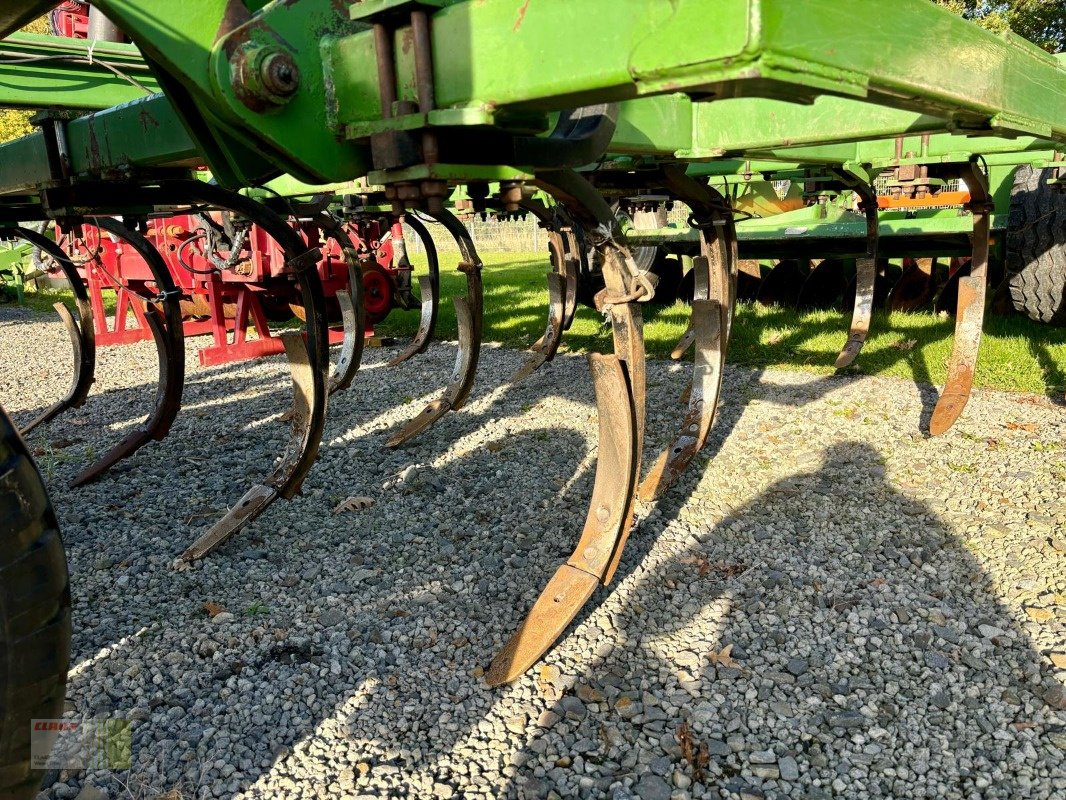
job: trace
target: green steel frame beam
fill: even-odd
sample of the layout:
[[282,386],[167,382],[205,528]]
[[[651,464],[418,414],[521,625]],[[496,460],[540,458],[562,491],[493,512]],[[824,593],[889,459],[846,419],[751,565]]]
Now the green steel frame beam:
[[[811,101],[821,93],[856,98],[945,120],[943,128],[1066,139],[1066,73],[1052,56],[1013,36],[995,36],[923,0],[849,0],[676,0],[670,3],[641,0],[540,0],[533,4],[512,0],[468,0],[448,5],[430,16],[435,96],[439,123],[461,128],[464,121],[502,125],[508,112],[543,112],[590,103],[624,100],[646,95],[682,92],[697,100],[761,96]],[[233,182],[276,168],[314,182],[345,180],[368,172],[367,122],[395,128],[435,122],[404,115],[382,124],[374,39],[363,21],[345,19],[345,5],[326,0],[269,3],[254,15],[232,13],[245,7],[222,0],[183,0],[181,30],[170,24],[174,4],[160,0],[99,0],[100,9],[130,34],[150,60],[165,72],[164,88],[178,105],[220,180]],[[267,111],[250,109],[238,95],[247,85],[234,80],[250,56],[268,51],[286,54],[300,71],[300,88],[288,103]],[[411,98],[414,78],[407,27],[395,31],[399,100]],[[951,59],[929,59],[928,41],[952,42]],[[716,142],[693,139],[698,148],[717,148]],[[357,3],[350,7],[356,17],[366,9]],[[887,122],[873,134],[886,135]]]
[[[80,180],[123,178],[134,172],[164,168],[190,169],[203,164],[202,155],[182,124],[171,103],[160,94],[72,120],[65,126],[71,173]],[[33,195],[37,188],[53,182],[45,139],[40,132],[0,145],[0,195]]]
[[11,35],[0,44],[0,107],[19,108],[105,109],[159,91],[159,83],[134,45],[103,42],[94,42],[43,35],[19,33]]

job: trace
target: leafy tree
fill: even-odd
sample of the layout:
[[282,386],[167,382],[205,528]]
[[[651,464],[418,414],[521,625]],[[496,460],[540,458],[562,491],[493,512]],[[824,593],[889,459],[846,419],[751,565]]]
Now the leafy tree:
[[[19,110],[5,109],[0,109],[0,142],[7,141],[29,133],[33,130],[28,120],[32,112]],[[35,33],[49,33],[49,27],[47,17],[42,17],[26,26],[23,30]]]
[[1061,0],[932,0],[938,4],[992,31],[1000,32],[1009,30],[1028,39],[1049,52],[1056,53],[1066,51],[1066,3]]

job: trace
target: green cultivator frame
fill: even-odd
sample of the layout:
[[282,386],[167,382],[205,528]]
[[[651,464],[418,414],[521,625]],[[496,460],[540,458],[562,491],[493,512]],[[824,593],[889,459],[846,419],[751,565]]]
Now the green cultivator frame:
[[[956,337],[948,381],[932,418],[931,433],[945,432],[963,411],[972,383],[984,309],[990,232],[1001,162],[1053,165],[1066,140],[1066,70],[1057,59],[1016,37],[991,35],[924,0],[673,0],[365,0],[184,0],[176,25],[173,3],[156,0],[103,0],[95,5],[129,36],[149,68],[143,74],[129,47],[111,46],[107,66],[87,49],[13,36],[4,45],[2,102],[59,109],[38,115],[39,132],[0,147],[0,227],[53,218],[67,227],[101,214],[123,217],[115,233],[139,244],[143,220],[184,208],[227,209],[260,225],[279,241],[306,300],[306,334],[286,343],[297,393],[292,439],[275,472],[251,490],[185,557],[201,557],[264,511],[274,499],[295,494],[314,460],[325,423],[328,361],[321,291],[313,267],[319,254],[287,226],[283,216],[301,212],[265,193],[238,194],[284,175],[312,185],[329,184],[335,210],[377,206],[397,217],[417,211],[437,218],[458,241],[467,293],[455,299],[461,346],[456,368],[441,396],[388,441],[398,447],[465,402],[472,392],[482,336],[482,265],[472,241],[444,204],[453,186],[464,184],[475,210],[532,211],[549,230],[553,259],[548,327],[524,375],[550,358],[574,312],[576,272],[594,261],[603,278],[594,300],[612,326],[614,354],[589,357],[599,412],[600,444],[591,505],[577,545],[485,675],[492,685],[514,680],[551,646],[598,586],[611,581],[639,501],[652,502],[670,487],[704,444],[715,418],[736,295],[739,238],[721,176],[750,171],[800,176],[834,194],[853,192],[858,206],[839,216],[847,235],[826,224],[822,239],[849,238],[860,276],[851,335],[837,364],[851,363],[867,335],[878,250],[898,233],[893,221],[880,222],[874,183],[878,175],[928,191],[960,178],[968,189],[964,212],[945,223],[944,236],[971,255],[970,273],[960,281]],[[643,476],[645,369],[640,308],[656,296],[656,278],[632,248],[677,240],[693,254],[693,318],[676,352],[694,351],[688,406],[674,441]],[[620,223],[608,200],[635,197],[671,198],[690,208],[689,228],[631,232]],[[51,6],[47,0],[10,0],[0,10],[0,30],[6,36]],[[174,289],[162,278],[144,301],[160,330],[173,332]],[[180,400],[181,343],[160,334],[161,360]],[[951,58],[928,59],[929,41],[950,43]],[[208,167],[216,183],[194,180],[192,168]],[[430,333],[421,331],[408,356],[425,348]],[[156,409],[170,424],[178,406]],[[378,190],[345,188],[363,178]]]

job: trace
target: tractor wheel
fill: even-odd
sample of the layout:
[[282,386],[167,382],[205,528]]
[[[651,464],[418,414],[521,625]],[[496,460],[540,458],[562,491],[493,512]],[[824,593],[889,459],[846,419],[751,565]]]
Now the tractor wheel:
[[1066,326],[1066,191],[1057,190],[1047,183],[1053,173],[1049,170],[1036,170],[1029,166],[1022,166],[1016,173],[1011,199],[1006,246],[1006,270],[1013,307],[1036,321]]
[[31,769],[31,719],[54,719],[62,716],[71,639],[70,598],[66,558],[53,511],[40,476],[10,419],[0,410],[0,797],[18,799],[35,797],[40,787],[41,774]]

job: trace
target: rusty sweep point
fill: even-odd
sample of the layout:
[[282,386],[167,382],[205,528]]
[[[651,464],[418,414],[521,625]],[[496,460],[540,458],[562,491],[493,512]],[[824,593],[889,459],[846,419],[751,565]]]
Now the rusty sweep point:
[[931,436],[938,436],[947,432],[960,417],[968,401],[969,394],[950,394],[945,393],[938,401],[935,407],[929,423],[929,431]]
[[496,686],[513,681],[522,674],[540,658],[556,640],[592,594],[599,583],[598,577],[567,564],[560,567],[544,589],[524,622],[492,662],[485,675],[488,686]]

